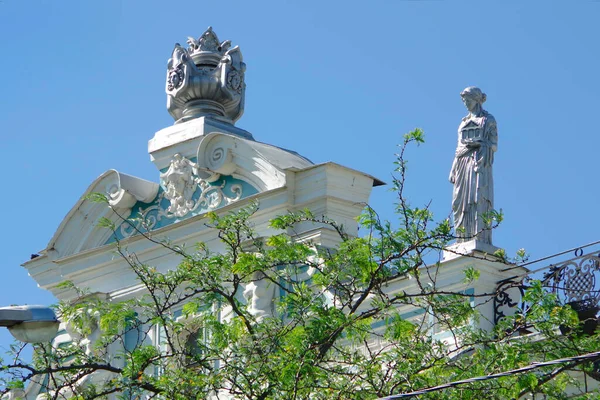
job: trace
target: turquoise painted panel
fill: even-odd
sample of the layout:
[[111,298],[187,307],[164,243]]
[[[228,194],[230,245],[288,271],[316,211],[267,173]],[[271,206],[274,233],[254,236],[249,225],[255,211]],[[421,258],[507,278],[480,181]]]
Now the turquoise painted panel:
[[165,188],[161,186],[155,199],[149,203],[137,202],[126,220],[118,226],[114,234],[105,244],[111,243],[144,232],[152,231],[207,212],[214,210],[241,199],[259,193],[252,185],[231,176],[223,176],[211,183],[204,181],[198,185],[192,195],[185,199],[184,209],[173,205]]

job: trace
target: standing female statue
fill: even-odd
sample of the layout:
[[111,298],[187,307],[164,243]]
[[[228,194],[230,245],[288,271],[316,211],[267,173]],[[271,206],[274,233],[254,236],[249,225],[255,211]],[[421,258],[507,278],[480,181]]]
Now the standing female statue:
[[493,210],[493,187],[492,166],[495,152],[497,148],[497,128],[495,118],[481,107],[486,100],[486,96],[478,87],[468,87],[461,92],[462,99],[469,113],[461,122],[458,129],[458,143],[449,179],[454,185],[452,207],[455,231],[459,242],[464,242],[473,239],[491,245],[491,228],[483,223],[483,216]]

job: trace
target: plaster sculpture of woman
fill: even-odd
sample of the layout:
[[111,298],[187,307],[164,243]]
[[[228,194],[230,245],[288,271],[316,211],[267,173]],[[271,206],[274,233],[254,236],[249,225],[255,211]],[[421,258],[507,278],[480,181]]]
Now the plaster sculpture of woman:
[[274,317],[275,284],[266,279],[264,273],[260,272],[255,272],[252,281],[246,284],[243,294],[248,304],[248,312],[255,317],[257,321],[261,321],[264,317]]
[[492,166],[497,145],[497,126],[494,117],[482,108],[482,104],[486,101],[486,96],[478,87],[468,87],[461,92],[462,99],[469,113],[461,122],[458,129],[458,144],[449,178],[450,182],[454,184],[452,206],[455,231],[459,242],[465,242],[473,239],[491,245],[491,228],[484,224],[483,217],[493,209],[493,185]]

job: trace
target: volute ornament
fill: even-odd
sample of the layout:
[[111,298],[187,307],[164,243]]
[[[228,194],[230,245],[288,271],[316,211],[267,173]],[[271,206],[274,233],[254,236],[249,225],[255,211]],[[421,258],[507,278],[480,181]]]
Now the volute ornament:
[[229,40],[221,42],[210,26],[197,40],[190,36],[187,40],[187,49],[177,43],[168,62],[166,82],[167,108],[176,123],[203,116],[208,116],[232,124],[242,116],[244,109],[245,86],[244,75],[246,67],[240,50],[238,46],[232,48]]

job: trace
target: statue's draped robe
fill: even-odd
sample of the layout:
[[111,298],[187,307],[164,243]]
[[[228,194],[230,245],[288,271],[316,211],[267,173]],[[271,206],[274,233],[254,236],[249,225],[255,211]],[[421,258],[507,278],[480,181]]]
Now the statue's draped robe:
[[[493,185],[492,168],[494,153],[497,148],[497,129],[496,122],[493,116],[482,109],[482,115],[478,117],[466,116],[462,121],[458,129],[458,144],[450,176],[450,180],[454,185],[452,206],[455,230],[458,237],[458,243],[474,239],[491,245],[491,231],[488,226],[484,225],[483,216],[493,209]],[[479,142],[481,147],[468,147],[467,143]]]

